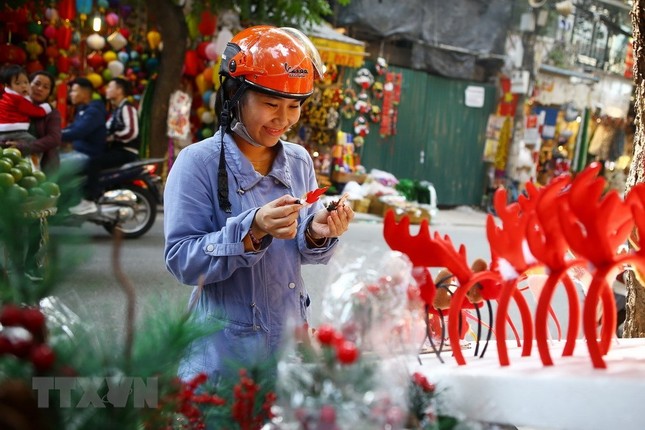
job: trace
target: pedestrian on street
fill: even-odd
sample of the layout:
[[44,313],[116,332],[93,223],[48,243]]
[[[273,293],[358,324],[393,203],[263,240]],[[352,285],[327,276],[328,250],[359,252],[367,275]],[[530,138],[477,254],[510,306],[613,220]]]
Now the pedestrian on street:
[[168,176],[164,197],[165,260],[168,269],[184,284],[195,286],[190,301],[191,307],[198,318],[212,325],[223,324],[224,328],[195,342],[180,365],[179,374],[185,381],[204,371],[214,381],[227,376],[237,377],[236,368],[257,368],[272,362],[279,350],[283,336],[291,320],[300,325],[306,324],[310,299],[301,274],[301,264],[327,264],[354,216],[352,209],[343,205],[329,212],[319,201],[312,204],[305,203],[301,196],[318,188],[312,160],[304,147],[284,141],[280,137],[299,120],[302,104],[314,91],[314,79],[322,76],[320,57],[308,38],[297,29],[257,26],[241,31],[228,44],[222,56],[217,111],[220,122],[215,136],[189,146],[181,151]]

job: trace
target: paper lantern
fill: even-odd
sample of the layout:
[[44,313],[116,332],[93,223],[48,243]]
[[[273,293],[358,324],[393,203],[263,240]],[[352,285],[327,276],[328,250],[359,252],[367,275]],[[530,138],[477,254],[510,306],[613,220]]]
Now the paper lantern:
[[29,34],[37,35],[41,35],[43,32],[43,27],[41,23],[37,22],[30,22],[28,25],[28,30]]
[[56,9],[52,8],[47,8],[45,12],[45,16],[47,20],[48,20],[55,23],[59,18],[59,13]]
[[89,73],[86,77],[92,84],[95,89],[99,88],[103,83],[103,78],[97,73]]
[[202,73],[199,73],[195,78],[195,83],[200,94],[204,94],[204,93],[208,87],[208,85]]
[[188,15],[185,20],[187,25],[189,37],[192,39],[194,39],[198,38],[200,34],[199,31],[198,27],[199,23],[197,19],[194,15]]
[[119,52],[118,51],[117,56],[119,61],[125,64],[129,59],[129,55],[127,52],[123,51]]
[[214,119],[214,116],[212,112],[210,111],[204,111],[200,117],[203,124],[209,124],[213,123]]
[[148,32],[146,36],[150,49],[155,50],[156,50],[159,45],[161,41],[161,35],[158,31],[154,30],[152,30]]
[[213,67],[207,67],[202,73],[203,76],[205,81],[208,85],[211,85],[213,82],[213,74],[214,72]]
[[205,48],[205,55],[208,60],[215,61],[219,58],[219,53],[215,44],[211,42],[210,44],[209,42]]
[[198,31],[204,36],[209,36],[213,34],[215,30],[217,21],[217,17],[207,10],[202,11],[200,21],[198,25]]
[[28,62],[26,66],[26,70],[28,74],[31,74],[37,71],[43,70],[43,67],[41,63],[37,60],[33,60]]
[[110,63],[112,61],[117,59],[117,54],[113,51],[108,51],[103,54],[103,59],[106,64]]
[[92,67],[95,71],[99,71],[104,67],[105,63],[103,57],[100,53],[95,51],[95,52],[90,53],[87,57],[87,64]]
[[119,20],[119,19],[118,15],[112,12],[110,13],[108,13],[105,18],[106,23],[110,26],[115,26],[118,24]]
[[81,40],[81,35],[80,31],[74,31],[72,37],[72,43],[76,45],[80,44]]
[[[92,0],[77,0],[75,1],[76,7],[76,9],[79,14],[87,16],[92,10]],[[83,19],[83,17],[80,18]]]
[[0,64],[5,63],[12,63],[16,64],[21,65],[25,63],[27,59],[27,54],[24,50],[19,47],[15,45],[9,44],[0,44]]
[[73,31],[67,22],[66,24],[58,29],[56,36],[57,43],[60,48],[66,50],[70,47],[72,40],[72,35]]
[[199,72],[199,65],[200,61],[195,51],[193,50],[189,50],[185,52],[184,69],[184,75],[191,77],[195,77]]
[[118,31],[127,39],[128,39],[130,35],[130,31],[126,28],[120,28]]
[[147,71],[147,72],[151,74],[156,72],[158,68],[159,64],[159,60],[155,57],[149,57],[145,62],[145,67]]
[[113,75],[111,71],[107,68],[105,68],[102,72],[101,74],[104,81],[110,81],[113,77]]
[[93,33],[93,34],[87,37],[86,42],[89,47],[94,50],[99,51],[103,49],[105,45],[105,40],[102,36],[97,33]]
[[25,45],[25,49],[29,55],[30,60],[35,60],[38,56],[42,54],[44,50],[42,46],[38,42],[36,36],[32,36],[29,40]]
[[97,5],[99,8],[106,9],[109,7],[110,7],[110,2],[109,2],[106,0],[97,0]]
[[207,58],[205,51],[207,46],[210,43],[208,42],[200,42],[195,49],[197,53],[200,58],[206,60]]
[[203,92],[202,97],[203,103],[206,105],[208,105],[210,101],[211,96],[213,95],[213,91],[209,90],[207,90]]
[[117,60],[113,60],[108,63],[107,67],[111,72],[113,77],[117,77],[123,74],[125,67],[123,63]]
[[49,45],[45,50],[45,53],[46,57],[50,59],[54,59],[58,57],[60,53],[57,47],[53,45]]
[[61,19],[68,20],[73,20],[76,15],[76,9],[75,5],[74,0],[60,0],[58,3],[58,15]]
[[126,46],[128,42],[125,36],[119,31],[115,31],[107,37],[107,40],[110,45],[115,51],[119,51],[120,50]]
[[233,35],[231,31],[227,27],[223,27],[218,33],[215,43],[216,51],[221,54],[225,49],[228,42],[232,39]]
[[57,34],[57,31],[55,27],[51,25],[50,25],[45,28],[43,33],[46,38],[51,39],[55,39]]
[[70,64],[70,58],[64,55],[59,55],[57,59],[56,60],[56,66],[58,70],[59,73],[67,73],[69,72]]

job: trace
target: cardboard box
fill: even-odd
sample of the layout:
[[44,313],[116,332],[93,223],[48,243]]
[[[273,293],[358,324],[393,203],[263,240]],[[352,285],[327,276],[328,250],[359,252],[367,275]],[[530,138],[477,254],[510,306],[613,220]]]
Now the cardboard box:
[[420,224],[424,218],[430,223],[431,221],[431,214],[427,209],[421,206],[408,202],[402,204],[397,202],[398,203],[386,203],[383,212],[383,216],[389,210],[393,211],[395,215],[395,219],[398,223],[405,215],[409,218],[411,224]]
[[361,213],[368,213],[370,208],[371,200],[367,198],[362,198],[364,199],[354,199],[349,201],[352,203],[352,208],[354,212]]

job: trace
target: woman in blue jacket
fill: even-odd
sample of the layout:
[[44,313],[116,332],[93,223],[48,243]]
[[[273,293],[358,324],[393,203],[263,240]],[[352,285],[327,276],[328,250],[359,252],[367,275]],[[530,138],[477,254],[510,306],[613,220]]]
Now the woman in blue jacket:
[[165,259],[168,268],[182,283],[195,286],[191,298],[197,317],[213,325],[221,323],[224,328],[194,343],[178,370],[183,380],[205,371],[214,380],[240,367],[257,367],[270,362],[279,349],[284,331],[290,321],[306,324],[309,299],[301,274],[301,264],[326,264],[330,259],[340,237],[355,215],[347,205],[328,212],[319,202],[309,205],[299,198],[318,187],[311,158],[303,147],[283,141],[279,138],[299,120],[302,102],[314,91],[314,80],[322,75],[320,57],[308,38],[296,29],[256,26],[242,31],[231,40],[222,56],[220,72],[221,86],[218,92],[219,129],[214,136],[183,149],[174,163],[167,180],[164,197]]

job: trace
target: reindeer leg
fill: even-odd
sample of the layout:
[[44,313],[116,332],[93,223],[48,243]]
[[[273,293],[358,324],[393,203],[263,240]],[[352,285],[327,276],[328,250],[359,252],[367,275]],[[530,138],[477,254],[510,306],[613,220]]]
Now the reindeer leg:
[[569,317],[567,331],[567,337],[564,349],[563,350],[562,356],[572,356],[575,348],[576,340],[579,331],[580,319],[580,307],[578,293],[574,284],[567,273],[562,280],[565,287],[568,299],[569,309]]
[[493,321],[493,314],[492,305],[490,300],[486,300],[487,308],[488,308],[489,322],[488,331],[486,341],[481,353],[480,358],[483,358],[488,346],[492,336],[493,330],[492,331]]

